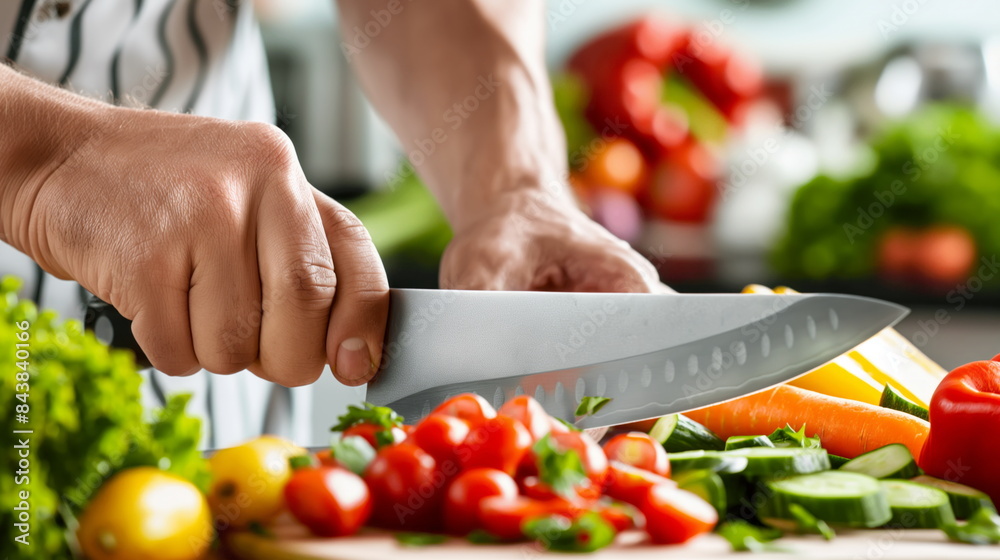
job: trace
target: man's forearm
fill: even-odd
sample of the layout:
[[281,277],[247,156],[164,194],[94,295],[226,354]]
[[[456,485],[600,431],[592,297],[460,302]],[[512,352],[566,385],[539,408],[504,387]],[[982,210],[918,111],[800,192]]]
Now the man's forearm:
[[69,157],[78,144],[88,137],[99,118],[97,114],[108,106],[45,84],[25,76],[0,63],[0,239],[33,257],[32,241],[27,234],[28,221],[37,184]]
[[566,170],[564,140],[554,108],[544,60],[544,21],[542,4],[528,0],[493,2],[485,0],[440,0],[430,3],[413,0],[380,0],[376,2],[340,2],[343,49],[358,74],[372,102],[391,125],[421,175],[436,194],[454,228],[459,231],[476,222],[483,212],[519,202],[517,192],[532,196],[569,197],[562,183]]

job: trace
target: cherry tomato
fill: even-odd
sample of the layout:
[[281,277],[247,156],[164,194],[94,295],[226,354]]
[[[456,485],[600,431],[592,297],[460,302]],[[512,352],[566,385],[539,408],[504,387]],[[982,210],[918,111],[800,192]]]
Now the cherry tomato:
[[604,445],[605,454],[610,461],[618,461],[665,476],[670,476],[670,464],[665,450],[662,445],[646,433],[638,432],[623,433],[614,437]]
[[508,401],[500,408],[499,413],[519,421],[527,428],[534,442],[543,437],[552,430],[554,421],[547,413],[538,401],[527,395],[520,395]]
[[599,488],[603,486],[608,472],[608,460],[603,450],[591,437],[580,431],[568,431],[559,433],[552,433],[551,438],[561,450],[575,450],[579,456],[585,471],[595,486]]
[[[519,487],[523,495],[529,497],[542,500],[563,498],[557,494],[547,485],[540,480],[538,476],[532,475],[528,475],[519,479]],[[583,484],[575,488],[576,495],[581,499],[588,500],[593,500],[599,498],[601,494],[601,487],[587,480]]]
[[620,532],[635,528],[645,526],[644,518],[639,510],[632,505],[621,502],[613,502],[609,503],[600,503],[595,507],[601,517],[615,528],[616,532]]
[[466,438],[471,430],[468,423],[456,417],[439,413],[435,413],[428,416],[416,426],[409,440],[431,455],[441,468],[446,462],[458,466],[457,448]]
[[678,488],[672,484],[656,484],[650,488],[640,509],[646,520],[645,528],[654,544],[678,544],[683,543],[698,535],[711,531],[719,519],[715,508],[693,493]]
[[481,425],[472,429],[457,451],[458,457],[463,469],[469,469],[479,467],[495,468],[513,476],[517,470],[519,463],[532,445],[531,435],[521,422],[507,416],[502,415],[484,420]]
[[364,480],[349,470],[339,467],[320,466],[316,468],[308,467],[295,470],[284,489],[284,497],[289,510],[295,518],[317,536],[330,537],[344,536],[356,533],[367,520],[372,510],[372,502],[369,489]]
[[448,486],[443,507],[445,529],[451,534],[464,535],[482,526],[479,519],[479,502],[488,497],[516,498],[518,494],[517,484],[508,474],[496,469],[484,468],[477,468],[460,473]]
[[441,404],[432,411],[432,413],[440,413],[456,417],[466,421],[471,427],[475,428],[487,420],[497,416],[495,409],[482,397],[473,393],[465,393],[451,398]]
[[642,469],[617,461],[610,461],[605,489],[605,494],[612,498],[632,505],[641,508],[647,496],[649,489],[656,485],[677,486],[672,480],[647,470]]
[[975,240],[965,228],[952,226],[937,226],[924,231],[917,242],[916,257],[916,267],[921,279],[933,287],[951,287],[966,280],[976,263],[978,253]]
[[400,443],[406,440],[407,436],[406,432],[400,427],[393,427],[390,429],[378,425],[362,422],[349,427],[342,432],[342,437],[357,436],[364,437],[373,448],[377,449],[386,443],[379,443],[379,434],[387,431],[392,434],[392,443]]
[[333,455],[330,449],[325,449],[320,451],[315,452],[313,456],[318,464],[325,467],[337,467],[339,464]]
[[522,525],[529,519],[554,515],[560,515],[571,518],[578,513],[579,508],[564,500],[538,500],[521,496],[517,496],[513,498],[501,497],[488,497],[479,502],[479,520],[486,531],[502,540],[517,540],[523,538]]
[[418,531],[434,531],[440,523],[440,506],[444,493],[442,489],[448,477],[438,470],[434,457],[410,442],[381,448],[364,473],[364,478],[370,489],[373,503],[372,524],[385,528]]

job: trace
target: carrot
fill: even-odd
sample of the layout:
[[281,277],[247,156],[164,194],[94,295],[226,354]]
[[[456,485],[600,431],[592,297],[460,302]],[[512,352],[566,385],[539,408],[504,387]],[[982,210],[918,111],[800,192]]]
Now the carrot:
[[901,443],[907,446],[914,457],[918,457],[931,426],[928,422],[902,412],[865,403],[826,395],[788,385],[781,385],[742,398],[683,413],[688,417],[704,425],[724,439],[736,435],[768,434],[787,425],[797,430],[804,425],[809,436],[819,438],[822,445],[832,454],[851,458],[891,443]]

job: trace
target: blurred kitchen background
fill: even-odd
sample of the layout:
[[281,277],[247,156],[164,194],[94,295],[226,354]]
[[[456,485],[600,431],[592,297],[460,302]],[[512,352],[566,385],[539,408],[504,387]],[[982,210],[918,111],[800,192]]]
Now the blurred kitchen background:
[[[891,299],[915,310],[899,330],[946,368],[1000,352],[1000,6],[990,1],[615,0],[549,0],[546,7],[549,34],[548,59],[558,107],[569,137],[570,180],[584,209],[658,265],[665,282],[682,292],[734,292],[749,283],[791,286],[802,291],[840,291]],[[451,233],[419,179],[399,174],[402,155],[388,130],[367,105],[342,56],[340,38],[330,0],[257,1],[270,59],[280,124],[293,139],[312,183],[347,203],[369,227],[395,287],[435,287],[438,259]],[[605,126],[611,115],[625,115],[625,128]]]

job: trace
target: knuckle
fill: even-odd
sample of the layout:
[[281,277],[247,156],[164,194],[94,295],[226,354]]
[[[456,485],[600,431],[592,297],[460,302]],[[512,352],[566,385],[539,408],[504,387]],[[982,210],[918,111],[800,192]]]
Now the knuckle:
[[308,385],[313,383],[319,379],[323,372],[322,366],[307,368],[308,367],[297,368],[294,374],[285,373],[274,377],[274,381],[286,387],[298,387]]
[[332,233],[335,233],[338,237],[346,239],[353,242],[371,244],[372,240],[370,234],[361,221],[355,215],[345,208],[342,207],[331,213],[329,227]]
[[284,132],[274,125],[262,123],[247,123],[252,145],[257,147],[259,159],[262,163],[268,164],[283,169],[298,168],[298,162],[294,147],[290,139]]
[[331,302],[337,287],[337,280],[332,266],[326,259],[318,259],[302,258],[287,264],[279,285],[281,292],[278,296],[284,294],[296,301],[307,304],[324,304],[328,306]]

